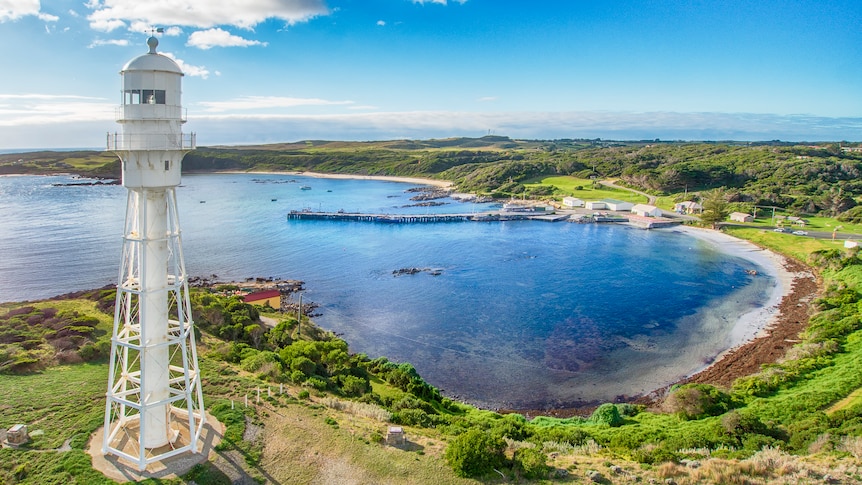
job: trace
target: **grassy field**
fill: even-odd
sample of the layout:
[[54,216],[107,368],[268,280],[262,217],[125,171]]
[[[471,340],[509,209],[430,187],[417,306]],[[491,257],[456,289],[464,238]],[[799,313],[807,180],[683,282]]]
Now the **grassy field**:
[[593,180],[581,179],[569,176],[555,176],[553,177],[545,177],[532,183],[524,183],[526,187],[550,186],[555,188],[560,194],[558,198],[561,200],[563,196],[571,196],[579,198],[585,201],[595,201],[605,199],[614,199],[636,203],[646,203],[647,199],[631,191],[616,189],[605,186],[593,186]]
[[787,233],[777,233],[771,230],[752,227],[731,226],[722,229],[727,233],[737,237],[751,241],[758,245],[795,258],[800,261],[805,262],[809,254],[818,250],[843,248],[844,240],[829,240],[798,236]]

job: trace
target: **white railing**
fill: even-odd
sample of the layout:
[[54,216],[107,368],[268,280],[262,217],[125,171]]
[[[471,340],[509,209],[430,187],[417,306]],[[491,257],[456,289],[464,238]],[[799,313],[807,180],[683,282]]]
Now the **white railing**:
[[107,151],[153,150],[194,150],[196,147],[196,137],[195,133],[169,133],[147,134],[138,134],[118,133],[107,133]]

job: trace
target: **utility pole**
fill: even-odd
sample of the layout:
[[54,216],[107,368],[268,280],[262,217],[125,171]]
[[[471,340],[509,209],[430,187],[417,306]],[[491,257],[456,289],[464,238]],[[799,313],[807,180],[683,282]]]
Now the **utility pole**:
[[301,336],[301,328],[302,306],[302,293],[300,293],[299,298],[299,302],[297,310],[297,323],[298,321],[297,330],[297,338],[298,340]]

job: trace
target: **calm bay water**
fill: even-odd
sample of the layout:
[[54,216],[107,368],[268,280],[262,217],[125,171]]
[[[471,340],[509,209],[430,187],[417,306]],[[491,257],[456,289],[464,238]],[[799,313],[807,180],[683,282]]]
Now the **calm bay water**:
[[[184,176],[178,195],[187,269],[191,275],[218,275],[222,281],[257,276],[304,280],[307,288],[304,298],[320,304],[318,325],[343,334],[353,351],[413,363],[422,376],[448,394],[488,407],[549,407],[643,393],[693,371],[725,348],[731,325],[740,314],[764,303],[774,282],[766,277],[751,279],[745,272],[753,264],[718,252],[706,244],[673,230],[647,231],[616,225],[553,223],[526,221],[499,223],[390,224],[285,220],[291,209],[427,213],[478,211],[485,206],[454,202],[435,208],[408,208],[411,184],[361,180],[317,179],[285,175],[203,174]],[[119,186],[53,186],[76,181],[68,176],[0,177],[0,302],[36,299],[115,283],[119,262],[126,190]],[[434,268],[441,273],[394,276],[393,270],[407,267]]]

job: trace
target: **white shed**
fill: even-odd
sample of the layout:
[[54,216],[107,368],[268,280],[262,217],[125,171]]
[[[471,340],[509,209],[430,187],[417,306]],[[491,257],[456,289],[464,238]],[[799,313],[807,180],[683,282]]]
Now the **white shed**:
[[630,211],[635,205],[631,203],[614,199],[605,199],[601,202],[604,202],[609,210],[618,211]]
[[729,215],[731,221],[741,222],[745,223],[754,221],[754,216],[746,213],[734,212]]
[[637,204],[632,207],[631,212],[643,217],[661,217],[662,213],[661,209],[651,205],[645,204]]
[[586,209],[593,210],[599,210],[608,209],[608,208],[607,204],[603,201],[589,201],[585,203],[585,205]]
[[568,207],[584,207],[585,204],[583,200],[573,197],[564,197],[562,201],[563,206]]

